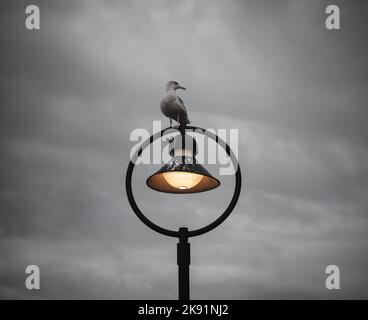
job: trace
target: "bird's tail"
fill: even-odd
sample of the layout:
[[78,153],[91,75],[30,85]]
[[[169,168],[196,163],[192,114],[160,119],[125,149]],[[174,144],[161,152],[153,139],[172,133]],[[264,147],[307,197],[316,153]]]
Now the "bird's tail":
[[188,117],[186,117],[188,116],[184,117],[183,122],[182,120],[184,126],[185,125],[186,125],[191,123]]

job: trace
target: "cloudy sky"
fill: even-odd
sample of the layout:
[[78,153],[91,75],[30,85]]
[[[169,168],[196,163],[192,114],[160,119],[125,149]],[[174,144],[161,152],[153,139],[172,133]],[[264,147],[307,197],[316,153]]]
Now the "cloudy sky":
[[[0,186],[0,298],[83,299],[176,299],[177,292],[176,240],[155,233],[140,222],[129,207],[122,183],[133,143],[128,140],[133,129],[142,128],[152,131],[152,120],[169,121],[160,113],[159,104],[167,80],[177,80],[189,89],[181,94],[193,124],[207,128],[239,129],[239,159],[243,174],[243,190],[236,210],[223,225],[210,233],[192,240],[191,293],[194,299],[368,298],[368,165],[367,128],[368,72],[366,35],[368,6],[366,1],[277,0],[227,1],[162,0],[112,1],[83,0],[73,1],[3,1],[0,6],[0,145],[1,149]],[[199,227],[214,218],[225,208],[231,196],[232,177],[220,177],[223,186],[207,193],[189,196],[162,195],[147,188],[143,181],[155,169],[146,166],[137,168],[134,187],[139,203],[150,218],[166,227]],[[25,267],[31,264],[39,265],[41,272],[41,290],[32,292],[25,289]],[[25,6],[38,3],[41,11],[41,30],[31,31],[25,29]],[[325,7],[331,3],[339,5],[341,12],[341,30],[328,31],[325,27]],[[325,289],[325,267],[331,264],[340,266],[341,290]]]

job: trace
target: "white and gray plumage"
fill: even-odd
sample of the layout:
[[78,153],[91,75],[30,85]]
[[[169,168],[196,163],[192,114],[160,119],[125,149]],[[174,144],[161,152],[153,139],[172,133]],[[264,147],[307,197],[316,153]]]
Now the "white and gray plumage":
[[176,94],[177,89],[187,90],[178,83],[179,82],[173,81],[169,81],[166,86],[166,93],[162,100],[160,104],[162,113],[167,117],[170,118],[170,126],[172,126],[172,119],[178,122],[180,126],[190,123],[188,118],[187,111],[183,102]]

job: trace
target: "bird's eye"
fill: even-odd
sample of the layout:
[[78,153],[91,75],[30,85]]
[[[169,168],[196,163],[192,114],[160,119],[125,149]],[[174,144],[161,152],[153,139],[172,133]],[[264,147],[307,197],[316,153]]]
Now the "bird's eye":
[[178,85],[178,82],[175,81],[174,84],[177,85]]

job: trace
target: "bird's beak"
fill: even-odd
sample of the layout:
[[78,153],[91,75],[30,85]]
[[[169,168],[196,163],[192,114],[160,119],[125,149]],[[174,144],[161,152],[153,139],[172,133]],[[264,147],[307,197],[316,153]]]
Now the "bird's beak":
[[186,88],[182,86],[179,85],[177,88],[178,89],[186,90]]

